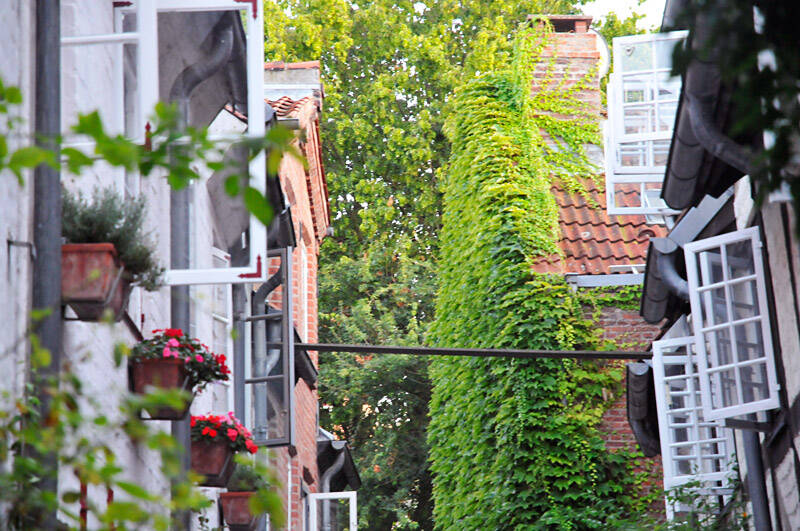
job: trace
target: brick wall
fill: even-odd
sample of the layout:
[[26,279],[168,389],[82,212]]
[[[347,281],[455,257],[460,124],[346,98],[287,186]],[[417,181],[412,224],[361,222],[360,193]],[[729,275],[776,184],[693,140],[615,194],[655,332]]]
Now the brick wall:
[[[603,331],[603,339],[614,341],[622,350],[636,350],[647,349],[660,331],[659,327],[646,323],[636,312],[612,307],[602,309],[598,322]],[[602,418],[599,428],[603,434],[603,438],[609,451],[640,451],[628,421],[626,394],[623,386],[621,393],[608,408]],[[641,458],[640,463],[636,468],[637,472],[646,472],[648,477],[645,483],[648,492],[653,488],[661,488],[663,484],[663,475],[660,455],[650,458]],[[664,517],[664,508],[662,500],[658,499],[653,504],[650,511],[656,516]],[[626,362],[619,360],[618,364],[624,369]]]
[[[298,118],[305,137],[305,142],[296,144],[306,155],[308,162],[307,169],[294,157],[284,157],[279,172],[282,187],[291,206],[296,242],[292,257],[293,261],[292,273],[293,325],[303,342],[317,342],[317,278],[319,246],[329,225],[328,202],[319,148],[318,121],[318,109],[314,100],[309,100],[292,113],[292,117]],[[316,492],[319,484],[316,454],[318,392],[301,379],[294,388],[295,410],[295,448],[291,451],[287,448],[277,449],[271,462],[283,485],[282,498],[290,520],[291,529],[302,529],[303,516],[302,511],[301,484],[310,492]],[[281,307],[282,286],[272,292],[268,300],[270,305],[276,308]],[[280,261],[276,258],[269,261],[270,274],[276,272]],[[318,353],[309,352],[312,362],[318,367]]]

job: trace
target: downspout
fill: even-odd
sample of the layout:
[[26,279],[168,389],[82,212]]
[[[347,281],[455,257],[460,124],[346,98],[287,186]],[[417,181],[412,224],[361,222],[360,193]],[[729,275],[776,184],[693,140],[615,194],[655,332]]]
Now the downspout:
[[765,476],[758,432],[750,430],[742,430],[742,437],[747,467],[746,484],[752,507],[753,524],[756,531],[771,531],[772,529],[769,506],[764,478]]
[[[48,366],[39,368],[36,374],[29,372],[29,378],[41,403],[38,407],[40,418],[48,418],[52,400],[51,394],[47,392],[48,380],[59,378],[62,348],[61,283],[61,189],[59,168],[42,164],[35,168],[33,175],[34,210],[33,215],[34,230],[33,239],[35,254],[33,264],[32,309],[49,310],[49,314],[33,325],[42,347],[50,351],[51,361]],[[40,0],[36,3],[35,70],[35,131],[38,145],[55,153],[54,160],[60,159],[57,137],[60,133],[60,0]],[[58,479],[58,457],[56,453],[35,456],[45,470],[52,470],[52,474],[45,473],[41,479],[40,490],[57,495]],[[55,509],[33,518],[41,518],[35,525],[48,529],[54,529],[59,525]]]
[[[330,492],[330,484],[333,476],[341,471],[344,465],[346,454],[344,447],[332,465],[324,472],[320,481],[320,491],[324,493]],[[329,531],[332,529],[330,519],[330,500],[323,500],[322,519],[322,531]],[[330,442],[333,449],[333,441]]]
[[[169,97],[178,107],[178,127],[182,130],[186,128],[190,122],[189,110],[190,96],[194,89],[204,80],[215,74],[227,62],[232,50],[232,30],[231,19],[226,13],[212,32],[214,46],[209,57],[184,69],[178,76],[172,86]],[[191,188],[188,186],[180,190],[172,190],[170,197],[170,263],[172,269],[188,269],[190,265],[190,228],[189,209]],[[171,287],[171,326],[188,332],[190,325],[190,309],[191,305],[189,285]],[[181,447],[188,449],[191,443],[189,418],[172,422],[171,433]],[[191,513],[186,510],[172,516],[177,527],[187,530],[191,528]],[[190,467],[190,453],[184,450],[181,462],[182,475],[185,476]]]

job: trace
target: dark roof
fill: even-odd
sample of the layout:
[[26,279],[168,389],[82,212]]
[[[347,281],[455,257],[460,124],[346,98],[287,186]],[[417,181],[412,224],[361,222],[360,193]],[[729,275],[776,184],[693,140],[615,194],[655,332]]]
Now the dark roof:
[[[666,234],[665,226],[648,224],[644,215],[608,216],[605,193],[590,179],[584,179],[583,184],[588,192],[588,199],[579,193],[570,193],[561,184],[554,184],[551,189],[559,209],[559,227],[562,235],[559,243],[563,256],[553,255],[535,259],[534,271],[540,272],[590,274],[608,274],[612,272],[610,266],[641,264],[645,262],[649,238]],[[636,199],[633,192],[627,194],[618,194],[617,201],[622,206],[633,206]]]
[[[693,58],[689,64],[683,78],[680,98],[661,196],[670,208],[681,210],[696,205],[706,195],[717,197],[749,171],[750,149],[759,147],[759,135],[754,132],[741,132],[734,138],[728,137],[736,121],[737,111],[731,100],[732,87],[723,83],[719,69],[714,63]],[[694,53],[704,52],[711,37],[711,29],[699,18],[688,36],[689,45]]]
[[626,372],[626,391],[627,415],[630,426],[643,454],[648,458],[660,454],[660,444],[658,418],[655,394],[655,386],[652,368],[647,363],[641,362],[627,363]]
[[346,490],[357,490],[361,485],[361,480],[351,455],[348,442],[343,440],[334,440],[321,431],[317,441],[317,463],[321,482],[324,475],[334,464],[338,458],[343,457],[343,464],[340,470],[333,475],[330,479],[330,492],[338,492]]

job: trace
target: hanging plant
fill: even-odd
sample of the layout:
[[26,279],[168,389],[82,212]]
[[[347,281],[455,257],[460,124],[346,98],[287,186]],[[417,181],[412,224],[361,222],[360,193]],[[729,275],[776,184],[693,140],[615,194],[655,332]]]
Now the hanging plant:
[[[196,339],[186,336],[181,329],[153,330],[154,336],[135,345],[131,351],[129,361],[132,378],[132,392],[139,394],[145,394],[150,386],[165,389],[180,389],[194,393],[202,391],[208,383],[215,381],[225,381],[229,379],[230,370],[227,365],[225,355],[212,353],[207,346]],[[166,420],[176,420],[184,417],[192,400],[189,400],[184,410],[180,411],[169,408],[159,408],[147,411],[153,419]]]
[[229,479],[235,468],[233,457],[235,453],[242,452],[257,453],[259,447],[253,442],[251,432],[242,425],[231,411],[226,415],[207,415],[191,417],[191,465],[193,472],[204,477],[200,484],[204,486],[223,487],[227,485]]

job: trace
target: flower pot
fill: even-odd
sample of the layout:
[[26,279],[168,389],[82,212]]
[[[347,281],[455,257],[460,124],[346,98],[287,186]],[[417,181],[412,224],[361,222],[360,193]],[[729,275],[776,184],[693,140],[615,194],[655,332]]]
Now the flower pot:
[[[148,388],[175,389],[189,390],[189,383],[183,360],[170,358],[162,359],[142,359],[130,362],[131,378],[131,389],[134,394],[147,394]],[[186,415],[193,400],[188,400],[186,406],[180,410],[168,407],[149,408],[146,410],[151,420],[182,420]]]
[[200,486],[217,487],[225,487],[236,466],[230,446],[225,441],[204,441],[191,441],[191,467],[193,472],[204,476],[204,480],[200,482]]
[[232,531],[240,531],[253,530],[257,529],[264,515],[254,515],[250,512],[249,503],[250,498],[256,492],[226,492],[221,494],[219,499],[222,509],[223,519]]
[[118,259],[114,245],[109,243],[96,243],[92,244],[62,244],[62,302],[69,305],[75,312],[81,321],[97,321],[109,311],[114,320],[120,320],[125,311],[130,291],[130,282],[124,278],[123,268]]

